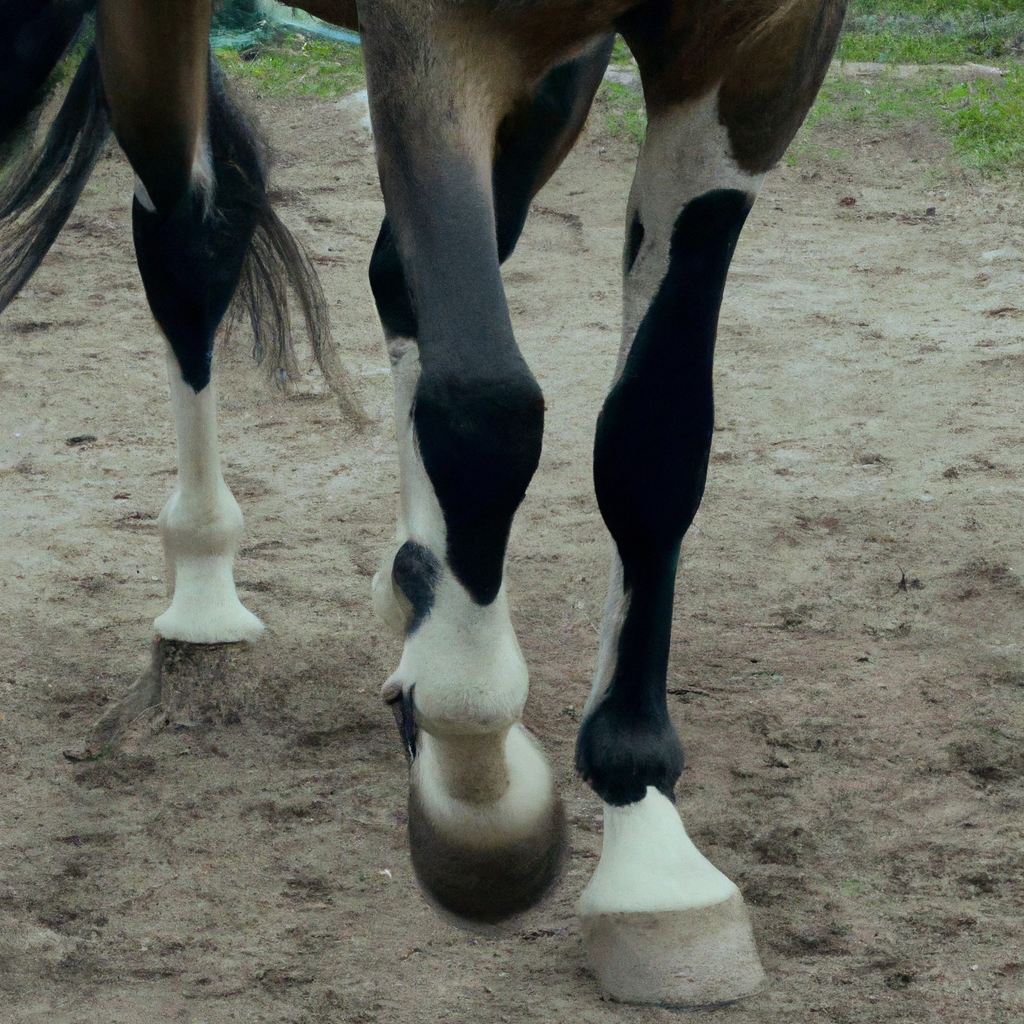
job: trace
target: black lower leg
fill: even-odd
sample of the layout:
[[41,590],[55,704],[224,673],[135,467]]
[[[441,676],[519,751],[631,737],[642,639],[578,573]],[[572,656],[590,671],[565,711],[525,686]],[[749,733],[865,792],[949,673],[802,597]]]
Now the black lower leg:
[[387,335],[392,337],[413,338],[417,337],[417,320],[400,255],[389,218],[384,217],[369,264],[369,281],[382,325]]
[[[533,95],[515,106],[498,127],[492,176],[496,231],[499,261],[503,263],[512,253],[523,228],[531,201],[565,156],[581,130],[611,54],[615,36],[600,38],[578,57],[550,70]],[[415,338],[417,334],[416,314],[389,219],[384,217],[370,263],[368,276],[383,326],[391,336]]]
[[149,209],[136,198],[133,208],[133,231],[139,268],[153,315],[166,335],[186,381],[197,393],[210,382],[214,335],[233,298],[261,211],[265,208],[265,177],[260,153],[248,129],[220,91],[219,76],[213,74],[208,123],[209,148],[214,180],[211,194],[194,184],[171,210]]
[[541,390],[516,348],[492,349],[485,372],[479,367],[463,366],[453,375],[445,361],[436,366],[430,357],[424,358],[412,413],[419,450],[445,519],[447,538],[447,560],[453,572],[477,603],[484,606],[495,599],[502,583],[504,559],[512,520],[538,464],[542,444],[544,405]]
[[718,316],[728,265],[752,199],[744,192],[719,189],[691,201],[679,215],[671,239],[668,270],[639,327],[621,375],[607,399],[598,422],[594,458],[595,487],[601,512],[615,541],[622,562],[624,616],[609,684],[583,723],[577,743],[576,768],[606,802],[620,806],[641,800],[651,785],[670,797],[683,766],[682,750],[667,711],[665,684],[670,642],[675,575],[681,541],[698,508],[704,490],[713,426],[712,363]]
[[138,264],[151,310],[172,348],[186,383],[198,393],[210,383],[215,332],[232,299],[240,274],[247,237],[240,239],[212,220],[207,211],[205,196],[193,190],[169,213],[147,210],[136,197],[133,209],[133,227]]

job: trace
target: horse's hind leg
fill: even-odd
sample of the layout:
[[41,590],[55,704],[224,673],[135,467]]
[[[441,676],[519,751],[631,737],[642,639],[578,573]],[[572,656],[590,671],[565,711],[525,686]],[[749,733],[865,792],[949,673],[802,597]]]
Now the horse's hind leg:
[[[565,154],[582,125],[611,48],[604,42],[545,82],[532,98],[499,97],[483,119],[468,110],[493,82],[485,49],[479,66],[460,66],[443,40],[431,40],[442,76],[395,84],[396,61],[379,47],[392,38],[385,26],[363,34],[387,214],[371,265],[371,280],[394,365],[402,500],[397,539],[374,583],[374,606],[406,642],[400,666],[385,687],[385,697],[394,704],[412,761],[410,784],[410,843],[413,863],[422,885],[439,903],[465,919],[494,922],[533,904],[553,882],[561,859],[564,819],[544,757],[520,724],[528,674],[511,625],[502,577],[509,526],[539,457],[543,410],[540,392],[515,345],[497,266],[518,238],[529,200]],[[374,68],[388,68],[389,81],[377,83]],[[498,160],[492,165],[495,136],[499,142]],[[400,65],[416,46],[397,55]]]
[[156,633],[164,639],[205,643],[252,640],[262,632],[262,623],[237,600],[231,566],[242,531],[242,515],[222,476],[217,445],[216,400],[210,375],[214,335],[236,289],[255,224],[253,194],[262,177],[258,159],[231,118],[208,71],[209,2],[161,5],[145,0],[108,0],[99,6],[98,39],[101,67],[116,134],[138,176],[132,223],[139,268],[151,310],[169,344],[168,364],[179,457],[178,482],[158,521],[174,592],[170,608],[155,620]]
[[239,602],[233,579],[233,559],[243,531],[242,512],[222,477],[218,449],[215,390],[212,382],[197,393],[184,377],[176,356],[168,353],[168,370],[177,441],[178,473],[175,488],[160,514],[158,525],[164,547],[173,595],[170,607],[153,622],[157,635],[165,639],[202,643],[218,643],[257,639],[263,631],[263,623]]
[[[158,519],[174,593],[170,608],[154,621],[160,640],[208,644],[252,640],[262,633],[262,623],[238,601],[231,568],[242,529],[242,515],[222,476],[217,445],[216,400],[210,374],[214,335],[236,291],[261,207],[265,206],[263,173],[258,152],[245,126],[224,97],[215,65],[208,63],[209,3],[162,5],[143,0],[108,0],[99,4],[97,43],[103,79],[115,132],[137,174],[132,223],[139,269],[152,312],[168,343],[168,366],[179,459],[176,487]],[[164,717],[190,725],[198,713],[188,695],[174,693],[163,676],[164,643],[158,643],[150,671],[140,679],[131,693],[97,725],[89,744],[93,752],[119,739],[131,716],[159,704]]]
[[807,0],[789,7],[786,15],[723,41],[734,53],[707,53],[712,26],[699,33],[701,53],[713,63],[706,81],[681,35],[674,59],[664,47],[676,26],[645,23],[643,13],[623,19],[621,27],[638,60],[648,103],[649,124],[628,206],[624,267],[624,320],[622,346],[616,376],[597,425],[594,466],[597,499],[616,546],[593,689],[585,710],[577,747],[577,769],[605,801],[605,835],[600,865],[578,905],[589,959],[603,987],[619,1000],[692,1005],[734,999],[755,990],[763,978],[741,894],[689,841],[673,804],[673,788],[683,766],[682,750],[669,718],[665,691],[676,570],[682,538],[696,513],[704,488],[713,428],[712,367],[717,321],[727,270],[740,231],[766,171],[779,159],[812,101],[832,52],[843,12],[827,0]]

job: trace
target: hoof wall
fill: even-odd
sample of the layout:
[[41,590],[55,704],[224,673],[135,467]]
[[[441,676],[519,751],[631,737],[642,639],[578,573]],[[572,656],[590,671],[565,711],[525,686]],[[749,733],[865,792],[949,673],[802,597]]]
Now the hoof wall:
[[563,804],[557,797],[529,835],[498,847],[478,846],[446,836],[429,818],[415,793],[410,793],[409,832],[411,858],[419,885],[431,900],[465,924],[494,925],[529,909],[540,901],[557,882],[563,862],[566,845],[566,822]]
[[168,611],[157,617],[153,622],[154,631],[159,638],[166,641],[209,645],[226,643],[255,642],[262,636],[265,626],[261,620],[238,602],[237,597],[233,603],[234,607],[215,610],[205,609],[198,611],[184,602],[172,604]]
[[93,726],[82,751],[65,752],[70,761],[89,760],[133,748],[163,728],[220,728],[238,723],[254,702],[255,685],[243,662],[238,664],[240,647],[236,644],[200,645],[157,638],[152,645],[150,665],[136,681],[126,695],[106,710]]
[[604,992],[615,1000],[631,1003],[692,1007],[733,1001],[755,993],[764,982],[764,974],[755,947],[749,918],[740,893],[736,891],[727,899],[707,906],[665,911],[605,913],[582,917],[583,938],[589,964]]

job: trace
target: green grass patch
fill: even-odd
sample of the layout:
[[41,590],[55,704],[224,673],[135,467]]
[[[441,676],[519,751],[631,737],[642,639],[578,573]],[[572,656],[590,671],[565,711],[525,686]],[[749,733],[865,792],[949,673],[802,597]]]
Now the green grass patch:
[[851,0],[837,54],[840,59],[889,63],[933,63],[998,62],[1024,59],[1024,11],[1019,0]]
[[614,65],[623,65],[630,64],[632,60],[632,54],[621,35],[617,35],[610,61]]
[[595,105],[603,109],[605,130],[613,138],[633,139],[639,146],[643,141],[648,123],[642,95],[634,89],[611,82],[604,82],[600,88]]
[[841,60],[907,64],[928,64],[937,63],[960,64],[968,62],[993,64],[1018,59],[1024,40],[1024,16],[1012,19],[1013,25],[1002,34],[989,34],[956,30],[909,32],[897,26],[881,25],[874,31],[861,31],[851,25],[841,38],[836,55]]
[[244,50],[218,49],[216,55],[226,73],[238,80],[250,82],[263,95],[272,97],[313,96],[326,99],[337,98],[365,87],[365,75],[362,50],[358,45],[305,37],[300,34],[287,34]]
[[[633,88],[606,81],[600,87],[595,100],[595,112],[602,111],[606,134],[614,138],[632,139],[639,147],[645,137],[647,122],[646,112],[640,88]],[[613,67],[625,67],[637,71],[632,55],[622,36],[617,36],[609,64]]]
[[923,72],[912,79],[902,79],[894,75],[884,75],[868,83],[839,75],[830,75],[826,80],[805,122],[805,129],[820,125],[869,123],[875,128],[888,129],[905,119],[933,118],[935,105],[941,92],[941,79],[947,77],[939,73]]
[[1011,70],[1003,81],[981,80],[956,85],[943,92],[941,117],[944,125],[952,134],[954,148],[967,166],[988,174],[1024,167],[1024,67],[1018,66]]
[[900,14],[924,18],[951,17],[999,17],[1020,11],[1020,0],[850,0],[847,11],[848,17],[854,18],[865,15],[887,15]]
[[1002,80],[979,79],[965,83],[955,82],[950,72],[924,70],[907,79],[890,72],[871,82],[829,75],[786,161],[792,164],[800,161],[801,146],[808,146],[807,131],[817,126],[886,131],[910,121],[929,123],[949,140],[965,166],[989,175],[1024,169],[1024,67],[1013,65]]

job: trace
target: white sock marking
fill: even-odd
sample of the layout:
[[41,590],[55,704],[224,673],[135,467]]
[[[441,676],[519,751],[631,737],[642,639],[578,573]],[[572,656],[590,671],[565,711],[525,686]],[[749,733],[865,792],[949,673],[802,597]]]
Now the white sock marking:
[[593,877],[576,904],[580,916],[597,914],[677,911],[709,906],[726,900],[738,891],[734,883],[708,861],[692,843],[673,804],[653,787],[648,787],[646,797],[638,803],[623,807],[604,806],[604,832],[601,859]]
[[239,603],[233,580],[233,557],[243,530],[242,512],[221,475],[216,424],[216,398],[212,382],[198,394],[184,381],[171,348],[167,347],[168,368],[177,439],[179,470],[176,486],[158,520],[168,565],[168,573],[174,590],[170,608],[153,622],[156,633],[165,638],[201,643],[227,642],[256,639],[263,631],[263,623]]

